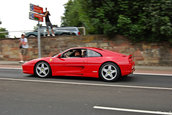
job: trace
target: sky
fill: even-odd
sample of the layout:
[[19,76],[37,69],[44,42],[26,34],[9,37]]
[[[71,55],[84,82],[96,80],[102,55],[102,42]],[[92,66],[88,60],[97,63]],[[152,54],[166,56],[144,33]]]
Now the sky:
[[[32,20],[29,19],[30,3],[37,5],[44,8],[44,12],[46,6],[51,15],[50,18],[52,24],[60,26],[61,22],[61,16],[63,16],[64,10],[64,4],[68,2],[68,0],[0,0],[0,21],[2,21],[2,23],[0,26],[1,27],[6,28],[10,33],[11,31],[11,37],[13,36],[17,36],[18,33],[20,33],[15,31],[20,31],[33,30],[34,26],[39,22]],[[41,24],[45,25],[45,21],[43,22],[41,22]]]

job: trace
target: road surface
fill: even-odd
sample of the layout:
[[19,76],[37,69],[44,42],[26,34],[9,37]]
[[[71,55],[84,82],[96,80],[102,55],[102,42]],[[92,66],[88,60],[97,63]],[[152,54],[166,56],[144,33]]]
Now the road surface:
[[104,82],[98,79],[91,78],[71,77],[56,77],[43,79],[22,73],[22,70],[18,69],[4,69],[0,68],[0,115],[153,115],[157,114],[162,115],[172,115],[172,76],[152,75],[137,74],[131,75],[126,78],[122,79],[117,82]]

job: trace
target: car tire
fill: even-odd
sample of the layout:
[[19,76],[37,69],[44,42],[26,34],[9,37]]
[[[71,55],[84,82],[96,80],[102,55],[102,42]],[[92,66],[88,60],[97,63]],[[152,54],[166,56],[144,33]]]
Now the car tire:
[[48,63],[43,61],[41,61],[37,63],[34,68],[34,72],[36,76],[42,78],[46,78],[51,76],[51,69]]
[[69,36],[71,34],[66,33],[64,33],[60,35],[64,36]]
[[117,64],[110,62],[109,62],[102,64],[102,65],[99,70],[99,77],[103,80],[109,82],[113,81],[117,81],[120,77],[121,76],[120,67],[119,69],[118,65],[115,65]]
[[76,36],[76,34],[74,33],[70,34],[73,36]]
[[28,35],[28,37],[38,37],[36,35],[30,34],[32,35]]

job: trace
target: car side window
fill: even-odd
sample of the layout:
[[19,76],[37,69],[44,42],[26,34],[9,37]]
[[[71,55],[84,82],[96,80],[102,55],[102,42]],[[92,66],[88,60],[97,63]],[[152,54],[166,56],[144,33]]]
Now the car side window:
[[103,56],[99,53],[92,50],[87,50],[87,57],[100,57]]
[[82,57],[81,53],[81,49],[74,49],[70,50],[62,54],[61,58],[77,58]]
[[62,54],[62,58],[67,58],[71,57],[74,52],[74,50],[70,50]]

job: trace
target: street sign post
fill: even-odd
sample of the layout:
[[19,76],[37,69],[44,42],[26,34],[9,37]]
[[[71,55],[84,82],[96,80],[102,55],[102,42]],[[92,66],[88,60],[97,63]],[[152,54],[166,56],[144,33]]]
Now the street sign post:
[[38,21],[38,36],[37,35],[38,43],[38,57],[41,58],[41,47],[40,32],[40,24],[39,23],[42,22],[43,22],[43,16],[40,14],[43,14],[43,8],[33,4],[30,4],[30,10],[29,15],[29,19]]

